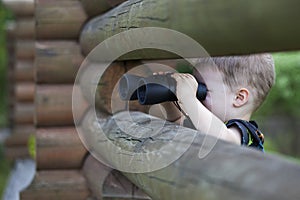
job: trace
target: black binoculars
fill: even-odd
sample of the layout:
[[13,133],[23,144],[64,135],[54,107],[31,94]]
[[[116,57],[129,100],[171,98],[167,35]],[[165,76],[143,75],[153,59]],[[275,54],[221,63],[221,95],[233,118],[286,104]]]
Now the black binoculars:
[[[168,101],[177,101],[176,92],[176,80],[170,76],[172,74],[158,75],[152,75],[146,78],[134,75],[128,74],[124,74],[121,78],[119,84],[119,92],[121,100],[138,100],[141,105],[151,105],[160,103]],[[199,101],[203,101],[206,97],[207,91],[206,85],[202,83],[198,83],[198,87],[196,96]]]

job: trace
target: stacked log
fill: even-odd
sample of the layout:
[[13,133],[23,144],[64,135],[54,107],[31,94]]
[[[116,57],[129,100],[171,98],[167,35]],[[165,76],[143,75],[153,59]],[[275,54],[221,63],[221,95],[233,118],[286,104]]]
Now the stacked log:
[[28,142],[30,137],[34,134],[33,115],[33,103],[35,87],[33,79],[33,71],[34,49],[35,37],[34,14],[34,1],[21,1],[4,1],[5,6],[12,11],[15,17],[14,23],[13,27],[14,31],[9,33],[11,36],[8,35],[7,40],[8,44],[13,43],[8,50],[9,60],[8,64],[9,78],[9,105],[9,118],[10,126],[12,129],[11,134],[5,143],[6,149],[5,151],[7,159],[13,161],[18,158],[24,158],[29,157]]
[[[37,172],[34,181],[21,195],[22,199],[106,199],[187,199],[219,199],[223,197],[230,199],[283,199],[282,195],[273,195],[274,190],[282,194],[287,190],[291,198],[300,197],[296,186],[299,181],[299,166],[272,156],[265,156],[252,150],[240,148],[220,141],[213,150],[209,144],[216,138],[206,137],[201,133],[185,128],[180,128],[181,140],[176,141],[175,151],[182,149],[187,144],[184,138],[192,136],[196,138],[191,142],[191,146],[180,158],[164,168],[154,171],[138,173],[120,172],[109,167],[97,160],[96,149],[104,142],[110,142],[130,152],[121,157],[108,147],[101,152],[102,158],[110,165],[134,162],[133,167],[147,169],[147,165],[139,160],[134,160],[134,154],[158,150],[174,136],[179,126],[169,123],[154,137],[147,136],[160,128],[149,124],[150,120],[161,123],[158,119],[141,113],[132,114],[133,118],[146,127],[137,133],[146,135],[141,141],[131,136],[137,132],[137,127],[122,114],[123,110],[150,112],[152,107],[140,105],[136,102],[123,102],[118,95],[118,82],[120,77],[127,72],[143,76],[151,75],[158,68],[134,71],[137,66],[150,64],[149,59],[175,59],[179,55],[148,51],[135,51],[120,57],[112,63],[108,64],[103,60],[97,60],[97,55],[89,56],[94,47],[108,38],[125,30],[141,27],[156,26],[174,29],[193,37],[196,41],[204,44],[212,55],[229,55],[299,48],[295,42],[280,43],[280,38],[287,33],[283,28],[271,36],[260,27],[265,27],[265,21],[255,17],[250,19],[245,15],[237,17],[241,12],[235,3],[231,2],[222,9],[215,2],[205,4],[196,1],[164,0],[131,0],[124,2],[120,0],[63,0],[36,0],[35,9],[35,25],[37,42],[35,48],[34,77],[36,88],[34,95],[34,123],[35,127]],[[268,4],[255,1],[252,9],[248,9],[249,4],[239,5],[252,16],[256,16],[256,12],[271,24],[285,22],[298,16],[296,6],[280,15],[274,15],[274,12],[266,12]],[[205,21],[200,21],[196,28],[192,22],[195,18],[204,19],[208,10],[214,8],[221,11],[210,18],[213,22],[220,23],[220,14],[234,7],[233,18],[229,16],[222,30],[229,39],[225,40],[220,36],[218,28]],[[252,26],[244,26],[246,20],[253,24],[258,22],[259,35],[255,35],[262,44],[256,46],[252,40],[246,40],[244,35],[232,36],[233,25],[248,31],[252,39]],[[131,135],[122,132],[112,115],[116,113],[120,118],[119,123],[128,128]],[[269,179],[275,173],[279,174],[285,168],[289,173],[278,176],[276,183],[268,184]],[[202,160],[198,158],[200,146],[206,151],[211,150],[211,154]],[[174,68],[179,60],[154,61]],[[275,11],[281,11],[288,4],[280,0],[274,5]],[[157,44],[168,46],[167,35],[163,35]],[[26,53],[20,52],[15,55],[30,58],[30,50]],[[123,40],[130,43],[136,43],[135,37],[127,37]],[[299,28],[294,28],[291,32],[295,38],[299,35]],[[264,159],[275,164],[271,170],[265,164]],[[96,68],[103,72],[101,79],[97,80]],[[95,106],[98,118],[94,118],[90,112]],[[78,130],[92,138],[77,135]],[[272,40],[279,41],[278,46],[273,46]],[[289,0],[292,5],[299,5],[295,0]],[[176,152],[166,150],[166,154],[171,155]],[[80,76],[75,78],[80,66]],[[189,56],[196,56],[191,49]],[[96,84],[96,93],[91,89]],[[91,153],[88,154],[83,142]],[[106,134],[104,139],[98,136]],[[208,142],[201,146],[203,140]],[[117,44],[110,48],[118,48]],[[152,35],[151,31],[144,34]],[[74,93],[76,98],[72,100]],[[242,44],[250,48],[245,48]]]
[[[35,28],[36,42],[34,47],[33,78],[35,84],[33,114],[34,114],[35,138],[35,148],[36,172],[35,177],[30,186],[21,193],[21,199],[87,199],[89,196],[89,191],[84,177],[81,171],[87,152],[78,135],[75,127],[72,112],[72,93],[74,86],[76,89],[75,79],[79,68],[84,58],[78,43],[79,31],[87,17],[81,3],[77,0],[35,0]],[[81,102],[85,103],[83,97]],[[87,108],[83,107],[82,112]],[[21,68],[26,68],[24,64]]]

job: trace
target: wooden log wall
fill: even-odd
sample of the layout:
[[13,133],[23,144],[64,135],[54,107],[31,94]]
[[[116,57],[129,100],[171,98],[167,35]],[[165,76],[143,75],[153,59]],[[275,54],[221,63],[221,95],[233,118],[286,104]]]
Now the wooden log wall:
[[[78,135],[74,125],[72,110],[72,95],[73,87],[77,87],[74,83],[79,68],[84,58],[81,53],[81,49],[78,43],[79,32],[87,17],[83,8],[79,0],[35,0],[34,19],[34,24],[36,40],[33,50],[34,57],[32,74],[35,87],[33,98],[34,102],[33,111],[33,120],[35,131],[35,145],[36,175],[31,185],[20,194],[21,199],[87,199],[90,193],[84,176],[81,171],[87,152]],[[18,68],[20,72],[26,68],[28,63],[22,63]],[[25,73],[18,74],[18,79],[24,79],[26,75]],[[83,113],[87,107],[82,107]],[[82,97],[82,102],[86,101]]]
[[[166,168],[152,173],[131,174],[119,172],[103,165],[88,153],[76,131],[72,111],[72,92],[74,87],[83,95],[75,101],[79,102],[83,130],[89,135],[99,131],[87,112],[95,98],[96,108],[100,116],[107,116],[101,121],[106,121],[113,112],[112,107],[118,112],[128,108],[126,104],[120,101],[115,88],[121,75],[140,65],[151,62],[143,59],[172,59],[177,57],[159,53],[148,54],[136,52],[126,55],[110,65],[99,82],[97,88],[96,97],[92,95],[88,84],[76,85],[74,81],[78,70],[86,56],[98,44],[114,34],[137,27],[156,26],[178,30],[192,37],[206,48],[211,55],[226,55],[295,49],[300,48],[296,42],[300,32],[298,26],[287,26],[288,21],[294,24],[299,14],[297,7],[299,3],[295,0],[278,0],[272,4],[274,9],[269,10],[270,1],[262,2],[257,0],[250,3],[241,4],[231,0],[223,7],[213,0],[206,4],[200,1],[163,0],[128,0],[35,0],[34,4],[21,11],[12,2],[6,5],[16,12],[16,16],[23,16],[22,20],[17,23],[16,28],[20,31],[17,35],[15,56],[17,60],[14,73],[16,81],[25,82],[34,81],[34,104],[29,104],[32,88],[27,87],[27,92],[14,93],[16,99],[23,100],[22,104],[16,104],[15,111],[18,121],[27,121],[21,125],[28,128],[26,132],[34,131],[36,146],[36,157],[37,169],[35,178],[31,185],[20,194],[21,199],[111,199],[117,200],[130,199],[221,199],[243,199],[246,192],[246,199],[281,199],[285,196],[273,194],[275,190],[283,194],[286,190],[290,199],[297,199],[299,194],[296,188],[298,184],[299,166],[280,159],[267,156],[267,160],[277,166],[268,170],[263,155],[220,142],[210,158],[202,160],[189,158],[195,156],[204,135],[200,135],[193,147],[183,158]],[[83,82],[93,75],[89,69],[95,65],[102,69],[105,64],[86,59],[85,71],[82,75]],[[133,149],[137,143],[132,143],[128,136],[112,138],[123,147]],[[150,113],[151,107],[141,106],[135,102],[130,102],[129,109]],[[19,136],[17,140],[12,139],[5,141],[9,145],[17,145],[27,140]],[[117,135],[114,131],[118,131],[115,124],[106,124],[113,136]],[[32,30],[26,29],[34,25],[34,37],[38,40],[34,42],[29,40]],[[157,61],[175,67],[177,61]],[[279,24],[284,28],[276,29],[275,33],[270,35],[270,30]],[[267,184],[274,174],[280,174],[272,184]],[[242,159],[242,169],[232,170]],[[35,16],[33,23],[28,13],[32,9]],[[117,158],[111,158],[108,152],[106,159],[118,162]],[[282,36],[296,40],[281,41]],[[192,24],[195,18],[201,19],[197,25]],[[137,119],[149,118],[139,113]],[[140,75],[149,75],[151,70],[146,73],[142,70]],[[174,133],[168,130],[166,136],[170,136]],[[284,169],[289,169],[287,174],[281,173]],[[221,28],[210,24],[222,24]],[[161,145],[151,144],[154,149]],[[35,116],[29,119],[21,116]],[[232,13],[224,18],[224,13]],[[146,149],[145,143],[139,145]],[[240,29],[248,34],[244,36]],[[246,174],[253,170],[255,174]],[[256,29],[258,34],[254,33],[252,29]],[[34,123],[33,128],[27,125]],[[254,164],[259,166],[258,172]],[[176,125],[168,124],[169,128]],[[206,20],[209,15],[210,23]],[[92,144],[97,145],[96,139]],[[129,127],[125,119],[124,124]],[[219,37],[221,32],[224,37]],[[19,130],[19,125],[15,130]]]
[[33,71],[34,49],[35,37],[34,14],[34,1],[29,0],[25,1],[21,0],[19,1],[4,1],[4,5],[13,12],[14,16],[13,25],[9,25],[8,29],[10,29],[7,39],[7,44],[12,47],[8,47],[8,66],[9,78],[8,83],[9,87],[9,116],[10,126],[12,130],[10,135],[5,142],[5,150],[6,156],[9,160],[13,161],[18,158],[28,158],[29,156],[28,142],[30,137],[34,134],[35,130],[33,122],[34,107],[33,103],[35,88],[33,77]]

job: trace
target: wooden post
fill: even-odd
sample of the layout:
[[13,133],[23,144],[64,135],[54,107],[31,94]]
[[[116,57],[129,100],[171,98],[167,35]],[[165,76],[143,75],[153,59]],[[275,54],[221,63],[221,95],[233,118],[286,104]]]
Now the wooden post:
[[49,171],[40,171],[36,172],[35,178],[29,187],[25,190],[20,193],[21,200],[36,200],[41,199],[46,200],[61,199],[65,199],[80,200],[87,199],[89,195],[89,191],[85,180],[80,171],[74,170],[53,170]]
[[35,5],[36,5],[35,11],[36,27],[36,35],[37,39],[77,39],[81,28],[87,17],[83,8],[79,1],[69,0],[60,1],[54,0],[45,1],[43,0],[37,0]]
[[[242,199],[271,199],[275,200],[288,199],[296,199],[300,196],[300,192],[298,186],[300,179],[300,166],[297,164],[272,155],[264,154],[258,151],[252,149],[231,144],[220,140],[216,142],[216,138],[204,135],[194,130],[178,126],[172,123],[165,123],[163,128],[154,126],[163,122],[158,119],[151,117],[147,114],[137,113],[131,113],[131,117],[135,123],[131,123],[122,112],[110,119],[98,119],[96,122],[87,117],[83,122],[82,127],[83,133],[89,136],[89,147],[93,148],[94,154],[99,145],[103,145],[105,141],[113,143],[115,145],[107,145],[105,151],[101,153],[102,158],[113,166],[126,166],[129,162],[131,168],[141,172],[160,160],[181,152],[184,153],[178,159],[163,168],[155,171],[142,173],[124,173],[130,180],[146,192],[153,199],[188,199],[192,200],[197,199],[231,199],[235,200]],[[143,161],[135,158],[135,156],[140,153],[147,153]],[[199,152],[208,151],[207,157],[202,158],[198,158]],[[117,147],[127,152],[123,154],[118,154]],[[169,149],[163,147],[168,144],[174,144],[173,148]],[[152,135],[156,128],[160,130],[156,135]],[[191,138],[189,147],[185,148],[188,143],[187,138]],[[119,127],[126,127],[127,133],[126,133]],[[135,135],[142,135],[142,138],[135,138]],[[116,123],[115,117],[118,117],[118,125]],[[107,135],[101,138],[102,133]],[[95,136],[97,140],[92,139]],[[159,151],[162,147],[163,151]]]
[[81,0],[81,2],[86,12],[90,17],[95,16],[101,14],[102,14],[112,8],[125,1],[127,0]]
[[[50,126],[69,125],[74,125],[72,111],[72,97],[73,85],[37,85],[36,89],[35,100],[35,126]],[[78,100],[78,101],[82,102],[82,107],[78,109],[84,113],[88,105],[87,105],[83,98]]]
[[73,41],[51,41],[45,42],[37,42],[36,47],[35,70],[36,74],[35,79],[37,83],[56,83],[54,84],[63,83],[69,83],[73,84],[79,68],[83,60],[83,57],[81,53],[81,50],[77,42]]
[[[94,18],[85,25],[81,34],[80,39],[84,54],[88,54],[94,47],[106,39],[116,34],[126,30],[142,27],[161,27],[171,29],[183,33],[197,41],[211,56],[222,55],[247,54],[251,53],[288,50],[294,50],[299,49],[299,44],[300,26],[298,26],[298,20],[300,16],[299,8],[300,4],[299,0],[287,0],[263,1],[259,0],[247,1],[242,1],[230,0],[225,3],[221,3],[217,0],[212,0],[208,2],[189,0],[184,1],[180,0],[129,0],[104,15]],[[121,58],[124,59],[147,59],[172,58],[176,55],[166,54],[162,54],[154,51],[150,54],[142,51],[138,51]],[[169,45],[168,40],[169,35],[163,35],[161,34],[156,36],[161,38],[161,45]],[[135,44],[137,38],[128,36],[125,41],[129,44]],[[150,30],[147,34],[154,37]],[[148,35],[144,38],[147,42]],[[190,55],[194,57],[197,55]]]
[[73,127],[53,127],[49,128],[38,128],[36,134],[36,154],[37,168],[38,170],[45,169],[68,169],[81,168],[85,156],[87,151],[81,142],[80,138],[78,136],[76,129]]

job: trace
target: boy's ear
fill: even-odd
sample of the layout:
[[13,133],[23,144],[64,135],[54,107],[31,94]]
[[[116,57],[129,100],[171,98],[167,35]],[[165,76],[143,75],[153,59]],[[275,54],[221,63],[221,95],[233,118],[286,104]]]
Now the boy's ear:
[[248,89],[244,88],[242,88],[238,90],[235,96],[233,104],[234,107],[240,107],[244,105],[248,102],[249,98],[249,93]]

